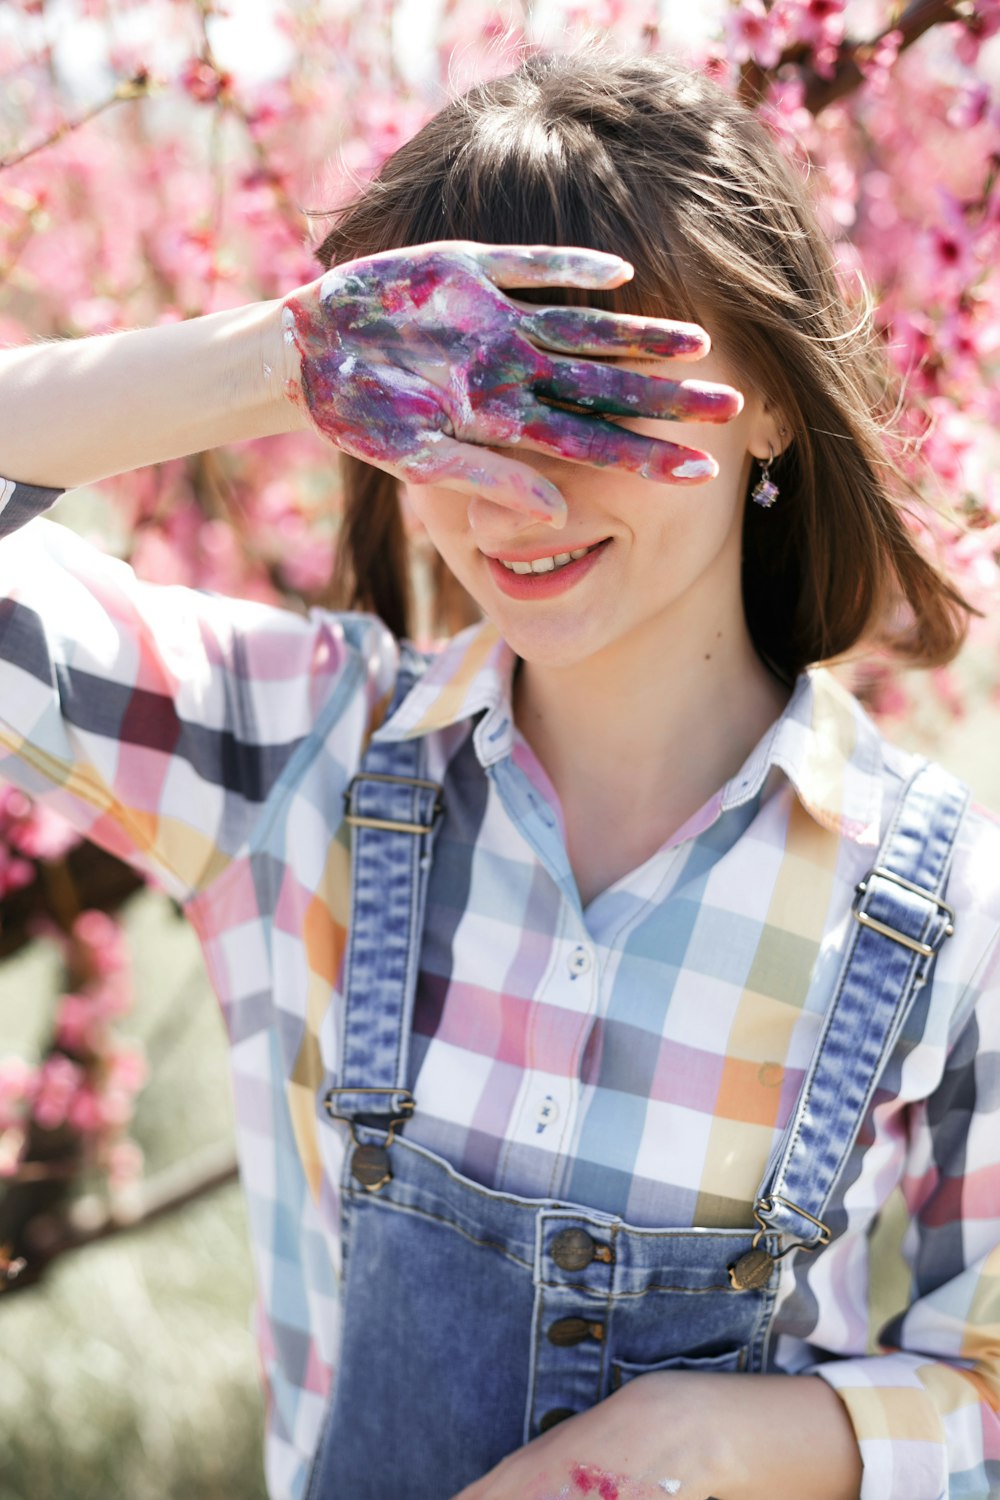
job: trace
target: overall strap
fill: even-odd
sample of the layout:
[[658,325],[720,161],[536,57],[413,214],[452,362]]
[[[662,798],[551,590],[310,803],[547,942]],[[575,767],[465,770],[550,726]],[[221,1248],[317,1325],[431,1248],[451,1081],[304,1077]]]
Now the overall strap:
[[[394,1127],[413,1113],[414,1101],[406,1086],[411,1014],[417,976],[433,835],[442,812],[441,787],[425,778],[426,740],[422,737],[391,742],[371,741],[345,794],[346,821],[352,828],[351,911],[344,979],[345,1005],[342,1064],[339,1085],[327,1091],[323,1102],[330,1115],[354,1121],[359,1118]],[[389,714],[393,713],[425,669],[426,661],[405,644]]]
[[792,1237],[801,1248],[817,1249],[831,1238],[823,1216],[862,1123],[880,1076],[901,1031],[911,1000],[927,978],[937,951],[954,930],[954,913],[943,900],[956,837],[969,800],[968,789],[936,764],[923,763],[907,785],[871,872],[858,884],[852,909],[853,929],[845,961],[821,1036],[776,1158],[766,1173],[753,1211],[762,1227]]

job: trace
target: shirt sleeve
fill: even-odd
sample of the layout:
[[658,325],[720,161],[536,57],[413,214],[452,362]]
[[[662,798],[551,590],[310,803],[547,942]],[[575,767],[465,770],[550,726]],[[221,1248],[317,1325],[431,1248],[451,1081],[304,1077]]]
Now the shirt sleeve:
[[343,737],[345,764],[376,704],[391,687],[398,654],[392,634],[374,617],[313,611],[307,618],[280,608],[139,580],[128,565],[104,554],[63,526],[37,517],[59,492],[0,482],[0,775],[63,815],[78,831],[151,876],[183,903],[208,887],[245,845],[266,804],[312,736]]
[[1000,1493],[1000,944],[995,944],[976,978],[974,1006],[949,1052],[941,1082],[930,1098],[910,1111],[908,1163],[902,1187],[910,1219],[903,1248],[910,1274],[910,1304],[880,1332],[881,1355],[830,1360],[811,1369],[838,1391],[853,1424],[864,1463],[861,1500],[947,1500],[960,1496],[985,1500]]

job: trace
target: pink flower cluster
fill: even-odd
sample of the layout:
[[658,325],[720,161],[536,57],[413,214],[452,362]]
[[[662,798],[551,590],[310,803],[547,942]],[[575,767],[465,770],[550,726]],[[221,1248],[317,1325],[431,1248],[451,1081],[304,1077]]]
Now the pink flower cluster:
[[136,1097],[146,1079],[146,1063],[140,1048],[119,1035],[114,1023],[131,1009],[132,999],[124,938],[118,923],[106,913],[94,910],[79,915],[69,936],[59,938],[74,987],[60,996],[55,1013],[52,1044],[46,1056],[35,1066],[16,1056],[0,1059],[0,1176],[16,1177],[30,1156],[37,1132],[63,1132],[65,1148],[86,1165],[107,1173],[113,1187],[125,1184],[141,1170],[141,1153],[127,1135]]
[[80,841],[64,821],[42,805],[35,804],[19,789],[0,783],[0,898],[29,884],[35,877],[34,860],[48,860],[61,858]]
[[812,67],[820,76],[831,77],[835,67],[839,50],[845,38],[845,0],[777,0],[768,6],[761,0],[741,0],[740,4],[730,9],[725,22],[725,43],[730,60],[738,66],[751,60],[764,70],[776,69],[786,53],[796,49],[807,49]]

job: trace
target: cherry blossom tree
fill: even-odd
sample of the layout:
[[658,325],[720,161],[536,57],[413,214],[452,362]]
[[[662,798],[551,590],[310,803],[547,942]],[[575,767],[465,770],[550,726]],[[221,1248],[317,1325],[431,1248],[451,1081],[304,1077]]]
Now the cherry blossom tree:
[[[681,51],[760,111],[809,179],[825,223],[837,241],[845,285],[874,302],[876,327],[905,383],[895,443],[916,490],[931,502],[918,521],[972,600],[984,606],[996,590],[1000,544],[1000,488],[993,435],[1000,425],[1000,0],[718,0],[707,34],[680,31],[669,0],[438,0],[270,0],[18,0],[8,0],[0,22],[0,343],[81,335],[186,317],[285,292],[318,274],[310,245],[324,233],[324,212],[339,204],[456,89],[511,68],[524,53],[600,30],[637,49]],[[140,1169],[127,1127],[144,1064],[116,1035],[115,1021],[131,1003],[124,952],[112,911],[135,881],[74,840],[61,823],[10,788],[0,790],[0,897],[4,898],[3,952],[30,938],[61,943],[67,972],[48,1047],[37,1064],[0,1058],[0,1287],[17,1284],[27,1227],[89,1172],[116,1188]],[[76,519],[153,581],[182,582],[300,608],[326,601],[336,540],[337,464],[312,436],[299,434],[169,463],[106,483]],[[888,663],[874,665],[863,684],[876,710],[905,712],[908,701]],[[952,673],[932,678],[945,704],[961,712],[966,690]],[[963,515],[962,530],[938,513],[943,505]]]

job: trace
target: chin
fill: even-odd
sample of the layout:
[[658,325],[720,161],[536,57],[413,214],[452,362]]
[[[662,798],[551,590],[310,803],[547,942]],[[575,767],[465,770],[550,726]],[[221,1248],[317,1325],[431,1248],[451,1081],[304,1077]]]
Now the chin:
[[547,625],[505,620],[494,615],[493,622],[505,642],[519,658],[534,665],[555,668],[575,667],[593,655],[596,648],[593,642],[585,638],[584,633],[564,623],[551,622]]

